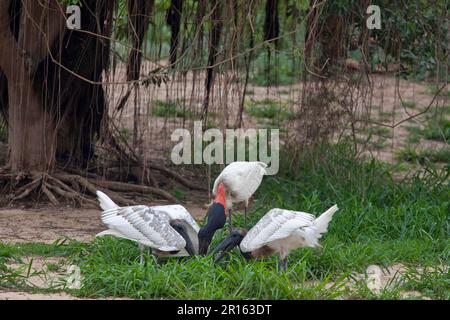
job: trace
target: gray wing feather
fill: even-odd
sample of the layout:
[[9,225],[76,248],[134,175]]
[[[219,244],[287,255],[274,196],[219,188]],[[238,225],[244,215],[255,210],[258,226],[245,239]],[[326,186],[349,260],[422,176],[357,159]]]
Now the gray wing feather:
[[172,220],[173,220],[177,219],[186,221],[189,225],[191,225],[197,234],[200,228],[197,223],[193,218],[186,208],[181,205],[176,204],[178,205],[169,205],[155,206],[149,207],[153,210],[159,213],[163,213],[167,215]]
[[296,230],[300,228],[312,225],[315,218],[314,216],[310,214],[275,208],[271,210],[265,215],[260,220],[253,228],[251,228],[240,244],[242,251],[247,252],[257,249],[273,241],[285,238],[291,235]]
[[109,228],[119,232],[128,238],[142,243],[159,250],[164,251],[174,251],[183,249],[186,245],[185,241],[170,225],[168,217],[156,213],[147,206],[132,206],[104,211],[102,215],[102,220]]

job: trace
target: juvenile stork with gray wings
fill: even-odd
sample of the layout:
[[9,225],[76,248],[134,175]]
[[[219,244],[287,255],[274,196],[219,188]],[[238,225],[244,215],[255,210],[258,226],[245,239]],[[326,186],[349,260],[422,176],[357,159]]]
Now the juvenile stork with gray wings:
[[96,235],[101,236],[110,235],[131,240],[138,243],[141,251],[140,258],[141,263],[143,263],[143,250],[145,246],[152,248],[152,253],[158,256],[181,256],[194,255],[198,253],[198,235],[199,227],[187,210],[183,206],[177,205],[155,206],[151,207],[143,205],[120,207],[113,202],[104,192],[97,191],[98,199],[103,210],[101,218],[103,222],[109,229]]
[[320,247],[318,240],[321,238],[323,233],[327,232],[328,225],[338,208],[336,204],[317,218],[312,214],[276,208],[271,210],[261,218],[257,224],[247,232],[245,229],[234,229],[230,235],[216,247],[213,253],[219,252],[215,260],[218,261],[229,251],[236,246],[239,246],[240,250],[244,257],[248,259],[269,256],[275,253],[279,253],[280,258],[279,263],[279,270],[284,271],[287,267],[287,256],[291,250],[302,247]]

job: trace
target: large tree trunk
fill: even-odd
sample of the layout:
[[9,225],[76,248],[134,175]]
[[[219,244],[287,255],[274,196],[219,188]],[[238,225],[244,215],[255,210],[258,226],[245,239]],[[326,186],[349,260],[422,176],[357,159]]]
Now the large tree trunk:
[[[34,170],[41,171],[52,171],[55,161],[55,149],[53,145],[55,129],[53,119],[48,112],[39,91],[34,88],[33,83],[37,63],[45,57],[46,48],[55,41],[60,31],[63,19],[56,1],[50,0],[45,4],[30,0],[21,2],[21,10],[19,30],[12,30],[10,22],[17,13],[9,8],[18,9],[16,2],[12,8],[11,1],[3,0],[0,4],[0,66],[6,77],[8,85],[8,123],[9,129],[10,167],[13,172]],[[35,30],[40,30],[45,33],[45,37]]]
[[86,167],[94,152],[95,137],[100,137],[101,122],[106,111],[106,101],[101,83],[103,73],[107,68],[109,62],[110,44],[106,39],[111,35],[113,14],[117,1],[109,0],[81,0],[82,28],[85,32],[65,29],[65,8],[61,6],[57,0],[0,0],[0,90],[0,107],[3,118],[8,124],[9,130],[10,164],[13,171],[28,171],[33,170],[52,171],[56,162],[77,167]]
[[52,106],[52,113],[56,119],[57,126],[56,157],[59,164],[85,168],[94,154],[95,137],[100,137],[101,122],[107,107],[103,88],[101,84],[103,80],[103,73],[107,68],[109,62],[110,44],[105,38],[111,37],[112,25],[112,18],[116,2],[111,0],[82,0],[81,4],[82,28],[85,32],[74,31],[66,29],[61,40],[52,47],[52,56],[59,62],[55,63],[49,55],[38,67],[35,84],[41,86],[41,91],[45,93],[47,103]]
[[8,94],[10,107],[8,123],[9,125],[9,139],[10,155],[9,164],[13,172],[22,171],[50,171],[54,168],[55,160],[54,136],[55,130],[52,117],[48,114],[43,106],[41,97],[33,88],[31,79],[21,72],[17,72],[16,76],[8,77]]

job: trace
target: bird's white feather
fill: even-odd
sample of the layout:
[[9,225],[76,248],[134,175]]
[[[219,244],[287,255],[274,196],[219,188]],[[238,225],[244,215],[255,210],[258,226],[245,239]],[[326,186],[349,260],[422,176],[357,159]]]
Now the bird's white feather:
[[243,252],[248,252],[259,248],[273,241],[286,238],[293,234],[293,232],[303,227],[311,225],[313,222],[315,217],[313,215],[306,213],[287,210],[275,208],[271,210],[259,220],[259,222],[252,228],[248,232],[239,246]]
[[149,207],[142,205],[138,206],[120,207],[115,204],[110,198],[101,191],[97,191],[98,199],[103,210],[101,218],[103,222],[109,229],[98,234],[97,236],[110,235],[128,239],[150,247],[160,252],[167,251],[179,251],[184,255],[186,240],[169,224],[174,220],[179,220],[184,221],[189,235],[194,245],[198,247],[198,243],[197,234],[199,230],[199,226],[185,208],[180,205],[169,205]]
[[100,191],[97,191],[98,200],[100,204],[100,206],[104,211],[110,209],[116,209],[120,207],[114,203],[107,195]]
[[337,205],[334,205],[317,218],[313,215],[308,213],[275,208],[271,210],[265,215],[260,220],[254,227],[250,229],[242,241],[240,247],[243,252],[250,252],[266,245],[272,245],[273,249],[280,250],[282,249],[286,252],[296,247],[314,247],[319,246],[318,240],[320,239],[323,233],[327,232],[328,225],[334,214],[338,209]]
[[216,194],[219,183],[223,183],[225,187],[226,193],[227,206],[230,207],[233,203],[237,203],[248,200],[258,188],[262,181],[263,177],[266,173],[267,164],[260,162],[252,162],[238,161],[230,164],[222,171],[215,181],[212,192],[214,196]]
[[312,247],[316,247],[320,246],[319,240],[325,232],[327,232],[329,222],[330,222],[334,214],[338,209],[337,205],[334,205],[314,220],[312,224],[300,229],[296,234],[304,239],[304,246]]
[[122,237],[122,235],[116,231],[111,229],[107,229],[109,230],[106,230],[96,234],[95,237],[100,237],[109,235],[117,237]]
[[171,227],[168,219],[164,219],[161,215],[156,214],[146,206],[132,206],[104,211],[102,215],[102,221],[110,229],[121,234],[125,238],[136,241],[150,247],[164,251],[175,251],[184,248],[186,244],[184,239]]
[[334,214],[334,213],[338,211],[338,207],[336,204],[327,210],[314,221],[314,225],[316,228],[320,238],[323,233],[327,232],[328,225],[330,221],[331,221]]

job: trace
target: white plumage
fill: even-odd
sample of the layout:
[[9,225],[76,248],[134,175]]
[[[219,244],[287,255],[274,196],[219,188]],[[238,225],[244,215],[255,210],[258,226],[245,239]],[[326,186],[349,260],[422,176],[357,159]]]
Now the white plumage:
[[244,253],[251,253],[253,257],[269,255],[277,251],[280,255],[280,266],[285,268],[286,258],[291,250],[302,247],[317,247],[321,245],[317,242],[327,230],[328,225],[338,208],[336,204],[317,218],[311,214],[307,213],[287,210],[275,208],[271,210],[261,218],[259,222],[252,228],[247,233],[240,244],[240,250]]
[[186,208],[181,205],[177,204],[175,205],[169,205],[153,206],[149,207],[154,211],[160,214],[166,214],[169,218],[171,220],[183,220],[187,222],[195,231],[197,234],[199,230],[200,229],[197,223],[193,218]]
[[[198,250],[198,239],[197,234],[199,230],[199,226],[188,212],[183,206],[179,205],[155,206],[151,207],[142,205],[123,207],[118,206],[104,193],[97,191],[97,195],[102,209],[104,210],[101,217],[102,221],[109,229],[96,235],[99,236],[110,235],[127,239],[140,243],[141,249],[143,245],[152,248],[154,254],[166,256],[184,256],[189,254],[185,251],[186,241],[172,226],[171,222],[176,221],[183,224],[189,237],[193,243],[195,249]],[[174,254],[170,252],[178,251]]]
[[226,194],[226,206],[231,209],[233,203],[237,203],[245,201],[248,205],[248,200],[258,188],[266,172],[267,165],[262,162],[250,162],[238,161],[230,164],[226,167],[224,169],[217,178],[214,183],[213,190],[213,195],[215,195],[220,182],[224,183]]

